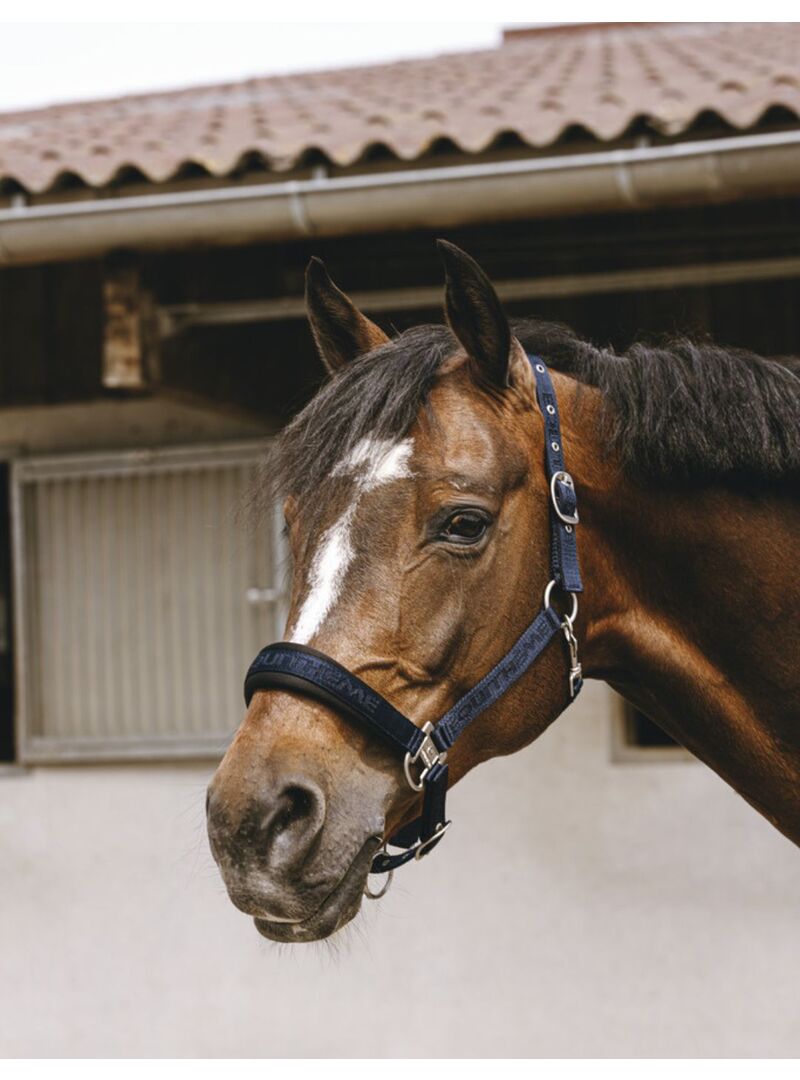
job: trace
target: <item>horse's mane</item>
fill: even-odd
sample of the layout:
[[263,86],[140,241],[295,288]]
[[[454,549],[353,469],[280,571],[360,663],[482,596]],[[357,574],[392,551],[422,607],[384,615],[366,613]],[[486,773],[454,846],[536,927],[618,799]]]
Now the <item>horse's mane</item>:
[[800,358],[764,358],[748,351],[680,337],[657,344],[634,343],[623,355],[594,347],[561,325],[525,321],[513,324],[514,333],[528,351],[540,354],[551,367],[601,391],[606,405],[605,419],[609,444],[628,471],[664,483],[728,483],[779,482],[800,476]]
[[[800,360],[766,359],[749,352],[681,338],[658,344],[634,344],[624,355],[597,348],[562,325],[535,321],[514,322],[511,330],[529,352],[540,355],[549,366],[602,391],[607,444],[628,471],[664,484],[721,482],[732,486],[783,482],[800,477]],[[443,361],[458,345],[447,327],[436,325],[415,327],[348,365],[327,383],[278,438],[264,474],[271,494],[294,492],[299,498],[318,497],[337,464],[365,437],[392,440],[405,436],[424,407]]]

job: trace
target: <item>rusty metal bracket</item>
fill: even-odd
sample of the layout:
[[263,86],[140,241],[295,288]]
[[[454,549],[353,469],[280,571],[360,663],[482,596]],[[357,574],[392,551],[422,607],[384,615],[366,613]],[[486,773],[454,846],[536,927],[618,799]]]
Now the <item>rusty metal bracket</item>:
[[142,288],[138,266],[135,261],[115,260],[107,263],[103,283],[103,298],[104,318],[102,364],[102,384],[107,389],[131,391],[148,390],[158,379],[159,373],[156,310],[152,295]]

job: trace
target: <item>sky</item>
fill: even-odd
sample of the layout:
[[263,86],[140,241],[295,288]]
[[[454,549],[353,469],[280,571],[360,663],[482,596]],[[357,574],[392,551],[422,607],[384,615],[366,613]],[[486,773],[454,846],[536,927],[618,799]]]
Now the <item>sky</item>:
[[147,22],[1,22],[3,59],[0,71],[0,112],[61,102],[240,79],[251,76],[345,66],[495,46],[503,33],[500,23],[452,21],[443,22],[393,23]]
[[[26,0],[25,4],[0,3],[0,111],[246,78],[251,76],[339,67],[492,47],[500,41],[503,26],[531,25],[532,16],[555,15],[560,22],[628,21],[642,18],[689,21],[731,18],[730,6],[717,0],[651,0],[644,14],[639,0],[562,0],[554,12],[524,0],[491,0],[491,4],[469,5],[462,0],[405,0],[389,7],[363,0],[227,0],[216,6],[182,0],[137,0],[136,5],[113,5],[103,0]],[[763,19],[781,19],[795,12],[786,0],[760,0],[757,15]],[[490,13],[496,21],[473,19],[473,13]],[[289,12],[296,21],[275,20]]]

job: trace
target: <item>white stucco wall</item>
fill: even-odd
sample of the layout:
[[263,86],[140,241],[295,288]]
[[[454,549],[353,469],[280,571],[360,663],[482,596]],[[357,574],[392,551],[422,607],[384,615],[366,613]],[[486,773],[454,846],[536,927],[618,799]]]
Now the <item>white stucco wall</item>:
[[435,856],[398,874],[389,896],[366,911],[335,946],[276,947],[265,941],[229,903],[206,848],[202,799],[210,766],[61,767],[0,776],[0,1053],[7,1055],[394,1056],[461,1055],[536,1056],[627,1055],[800,1055],[800,853],[702,765],[690,762],[611,764],[607,690],[596,684],[537,744],[513,758],[485,764],[451,794],[453,830]]

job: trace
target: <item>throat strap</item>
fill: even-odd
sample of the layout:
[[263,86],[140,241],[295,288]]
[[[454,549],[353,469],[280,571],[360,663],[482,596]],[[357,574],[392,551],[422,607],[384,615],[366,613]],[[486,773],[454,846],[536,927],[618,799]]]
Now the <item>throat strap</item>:
[[561,627],[562,617],[549,605],[542,610],[505,655],[480,681],[446,712],[435,726],[433,734],[437,742],[444,749],[451,747],[462,732],[473,720],[502,697],[505,693],[529,668]]

